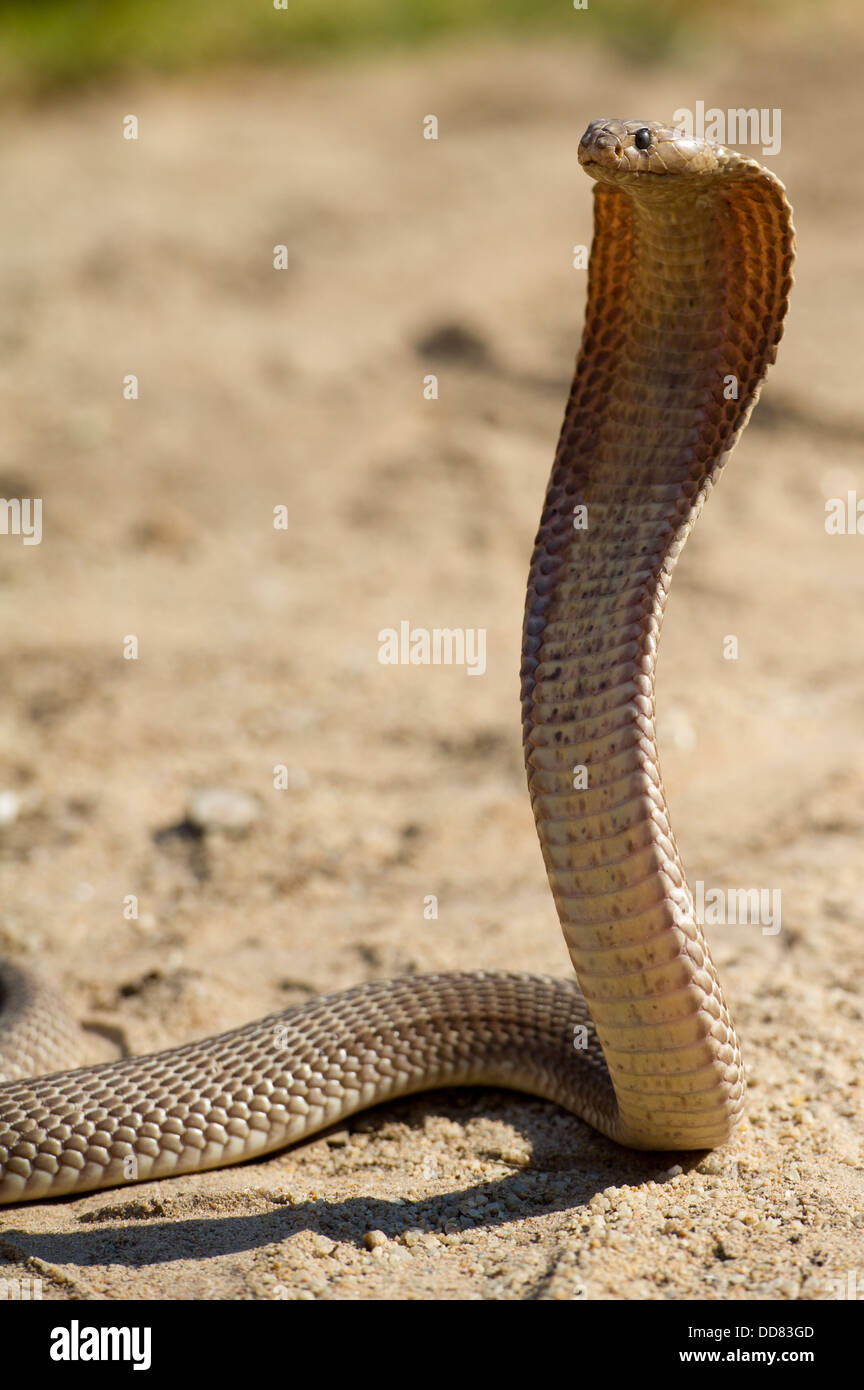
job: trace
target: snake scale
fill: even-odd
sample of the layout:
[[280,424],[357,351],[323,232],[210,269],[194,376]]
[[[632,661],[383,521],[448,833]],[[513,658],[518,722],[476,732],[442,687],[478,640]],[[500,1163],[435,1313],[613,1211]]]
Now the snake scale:
[[0,973],[0,1201],[39,1199],[222,1166],[281,1148],[373,1104],[432,1087],[494,1084],[556,1101],[623,1146],[665,1150],[705,1150],[726,1142],[743,1113],[744,1081],[738,1042],[688,888],[666,808],[655,737],[654,674],[659,631],[674,564],[710,490],[750,414],[781,335],[791,281],[795,236],[783,184],[755,161],[654,121],[592,121],[579,145],[579,161],[597,185],[583,339],[530,567],[523,640],[522,711],[528,784],[545,865],[578,982],[495,971],[430,975],[367,983],[212,1038],[154,1054],[65,1071],[75,1054],[77,1027],[45,987],[11,964]]

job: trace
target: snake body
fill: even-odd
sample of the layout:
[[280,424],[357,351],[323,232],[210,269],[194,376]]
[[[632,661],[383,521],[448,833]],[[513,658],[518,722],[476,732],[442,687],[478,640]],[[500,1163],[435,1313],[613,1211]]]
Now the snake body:
[[754,160],[651,121],[593,121],[580,142],[579,161],[597,183],[583,340],[530,567],[523,640],[522,709],[528,785],[547,872],[578,982],[507,972],[447,973],[368,983],[184,1047],[68,1071],[77,1031],[58,1000],[17,966],[0,970],[0,1201],[37,1199],[222,1166],[281,1148],[369,1106],[427,1088],[477,1084],[515,1088],[558,1102],[624,1146],[665,1150],[704,1150],[726,1142],[743,1113],[744,1083],[739,1046],[685,878],[666,808],[655,737],[654,674],[658,637],[672,569],[703,502],[748,418],[780,339],[791,281],[795,236],[782,183]]

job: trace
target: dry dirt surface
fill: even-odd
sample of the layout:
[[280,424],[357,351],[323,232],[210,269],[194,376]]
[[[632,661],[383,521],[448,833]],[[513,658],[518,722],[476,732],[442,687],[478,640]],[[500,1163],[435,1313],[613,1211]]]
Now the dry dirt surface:
[[[651,69],[562,45],[458,46],[345,67],[146,82],[7,114],[0,178],[7,192],[0,271],[3,441],[0,494],[44,498],[43,543],[0,536],[2,806],[19,812],[0,832],[0,950],[52,979],[82,1018],[135,1053],[189,1040],[363,980],[406,972],[492,966],[569,974],[523,782],[518,713],[519,638],[526,569],[580,331],[586,281],[571,248],[591,240],[591,188],[575,161],[580,131],[597,115],[669,117],[682,105],[782,108],[783,152],[771,161],[794,201],[801,253],[787,334],[760,408],[685,552],[674,581],[659,666],[660,740],[673,821],[692,883],[782,892],[782,927],[710,926],[709,937],[746,1049],[751,1091],[747,1122],[732,1144],[710,1157],[625,1152],[550,1104],[501,1092],[436,1093],[374,1111],[319,1139],[252,1165],[3,1212],[0,1278],[41,1278],[43,1298],[825,1299],[864,1274],[862,1247],[862,898],[857,873],[864,820],[864,538],[825,534],[825,499],[862,487],[864,312],[860,270],[861,178],[850,178],[850,143],[826,137],[825,111],[844,101],[844,129],[855,128],[860,52],[850,43],[805,56],[774,36],[760,47],[712,50]],[[487,672],[379,664],[378,631],[400,624],[487,630]],[[253,797],[257,814],[243,834],[189,826],[189,797],[212,786]],[[122,117],[138,114],[140,139],[121,139]],[[424,400],[423,376],[438,376],[439,400]],[[439,117],[439,140],[421,138],[428,113]],[[122,399],[126,375],[139,377],[139,400]]]

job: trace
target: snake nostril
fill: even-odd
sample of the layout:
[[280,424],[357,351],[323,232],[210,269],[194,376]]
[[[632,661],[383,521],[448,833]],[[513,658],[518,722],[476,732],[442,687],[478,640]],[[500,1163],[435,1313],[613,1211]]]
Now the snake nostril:
[[617,140],[614,147],[615,158],[621,158],[623,151],[622,145]]

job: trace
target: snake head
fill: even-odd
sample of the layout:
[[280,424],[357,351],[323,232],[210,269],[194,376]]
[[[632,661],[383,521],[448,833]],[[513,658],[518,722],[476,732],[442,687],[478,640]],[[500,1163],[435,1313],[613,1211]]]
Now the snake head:
[[708,140],[689,137],[680,129],[654,121],[607,119],[599,119],[590,123],[580,142],[578,154],[580,164],[590,176],[603,183],[632,186],[647,176],[675,177],[705,174],[715,170],[723,148]]

